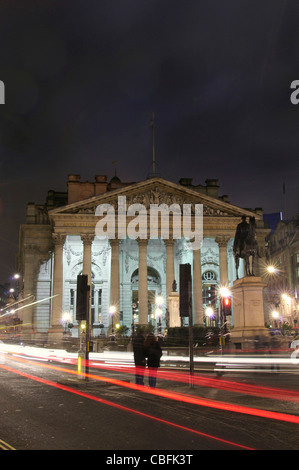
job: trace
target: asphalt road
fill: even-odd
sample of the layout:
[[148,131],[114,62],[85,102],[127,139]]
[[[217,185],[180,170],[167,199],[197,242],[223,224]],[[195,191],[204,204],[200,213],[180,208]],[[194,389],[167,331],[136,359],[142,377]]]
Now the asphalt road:
[[[93,377],[88,380],[78,380],[73,365],[46,361],[28,361],[18,356],[7,356],[0,366],[0,447],[19,450],[104,450],[101,459],[117,458],[117,452],[126,451],[136,456],[142,455],[141,451],[148,451],[150,456],[166,452],[186,458],[188,454],[198,458],[199,450],[239,450],[243,449],[270,450],[297,450],[299,446],[299,411],[298,374],[279,374],[240,375],[231,373],[220,379],[208,373],[200,375],[212,383],[195,384],[191,390],[190,385],[162,379],[162,370],[159,371],[158,384],[153,394],[147,386],[142,391],[134,389],[134,376],[113,370],[89,369],[90,373],[106,378],[99,380]],[[259,396],[249,388],[253,383],[260,390],[265,385],[284,390],[281,394]],[[228,382],[234,384],[231,388],[218,388],[218,379],[224,385]],[[113,380],[123,380],[122,384],[113,382]],[[257,416],[261,410],[262,416]]]

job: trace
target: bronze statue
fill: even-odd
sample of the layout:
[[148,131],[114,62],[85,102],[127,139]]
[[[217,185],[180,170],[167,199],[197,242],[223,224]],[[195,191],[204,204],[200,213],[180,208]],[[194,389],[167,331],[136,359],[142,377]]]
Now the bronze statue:
[[236,231],[233,248],[236,269],[237,279],[239,279],[238,275],[239,261],[240,257],[245,260],[245,276],[254,276],[254,259],[256,255],[258,250],[258,246],[257,242],[255,238],[256,225],[255,221],[255,217],[250,217],[249,224],[246,220],[246,216],[242,216],[242,222],[238,224]]

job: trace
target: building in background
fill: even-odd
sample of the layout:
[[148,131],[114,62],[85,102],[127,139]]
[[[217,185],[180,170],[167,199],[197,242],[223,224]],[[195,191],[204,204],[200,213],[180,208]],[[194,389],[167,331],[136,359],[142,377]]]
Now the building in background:
[[[257,225],[256,235],[262,257],[257,260],[256,275],[262,274],[260,268],[265,255],[265,237],[270,231],[264,227],[262,211],[258,209],[253,211],[240,208],[228,202],[227,196],[219,197],[218,180],[206,180],[206,185],[192,186],[192,179],[181,179],[179,185],[157,176],[137,183],[124,183],[115,175],[109,183],[106,176],[96,176],[94,182],[82,182],[79,175],[69,175],[66,193],[49,191],[45,205],[30,203],[27,207],[26,221],[20,228],[18,268],[23,280],[21,291],[24,304],[34,296],[34,303],[20,311],[23,329],[36,334],[60,331],[66,322],[73,324],[72,335],[77,336],[76,305],[77,276],[82,273],[87,275],[91,287],[90,304],[93,335],[107,334],[112,322],[127,326],[131,330],[133,324],[161,321],[163,327],[172,325],[172,318],[167,318],[167,300],[175,281],[179,286],[179,264],[190,263],[192,268],[193,320],[195,324],[202,325],[206,323],[205,308],[212,305],[217,314],[219,300],[214,293],[221,286],[231,287],[236,277],[233,253],[233,243],[236,227],[242,216],[255,217]],[[182,209],[184,204],[203,204],[203,242],[200,250],[190,250],[184,237],[177,239],[173,237],[173,228],[170,222],[170,239],[154,238],[135,240],[130,238],[103,240],[96,236],[95,230],[98,219],[95,215],[96,208],[101,204],[111,204],[117,210],[118,196],[125,196],[127,205],[141,203],[149,210],[150,204],[176,204]],[[156,299],[158,295],[163,299],[161,317],[156,319]]]
[[268,277],[268,285],[266,292],[269,322],[278,327],[286,323],[292,326],[299,326],[298,322],[299,318],[299,215],[295,218],[287,221],[279,220],[276,225],[272,230],[268,238],[267,257],[267,264],[270,269]]

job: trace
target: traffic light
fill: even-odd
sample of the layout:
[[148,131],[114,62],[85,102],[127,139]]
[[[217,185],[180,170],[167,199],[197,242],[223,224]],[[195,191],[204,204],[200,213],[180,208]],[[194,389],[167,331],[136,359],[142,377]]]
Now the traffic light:
[[189,317],[191,313],[192,303],[192,294],[191,265],[189,264],[180,264],[180,284],[179,288],[180,300],[180,316],[185,318],[185,316]]
[[77,278],[77,291],[76,314],[76,320],[79,322],[86,320],[88,320],[88,306],[89,294],[88,277],[87,275],[78,275]]
[[223,300],[223,312],[225,316],[230,315],[231,315],[231,298],[229,297],[224,297]]

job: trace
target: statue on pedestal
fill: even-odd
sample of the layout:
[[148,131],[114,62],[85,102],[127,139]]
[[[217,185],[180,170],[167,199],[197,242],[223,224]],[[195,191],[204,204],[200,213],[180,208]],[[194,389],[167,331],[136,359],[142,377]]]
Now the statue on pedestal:
[[242,216],[242,222],[238,224],[236,231],[233,248],[236,269],[237,279],[239,279],[238,275],[239,261],[240,257],[245,260],[245,276],[254,276],[254,259],[258,251],[258,245],[255,237],[256,225],[255,221],[255,217],[250,217],[249,224],[246,220],[246,216]]

